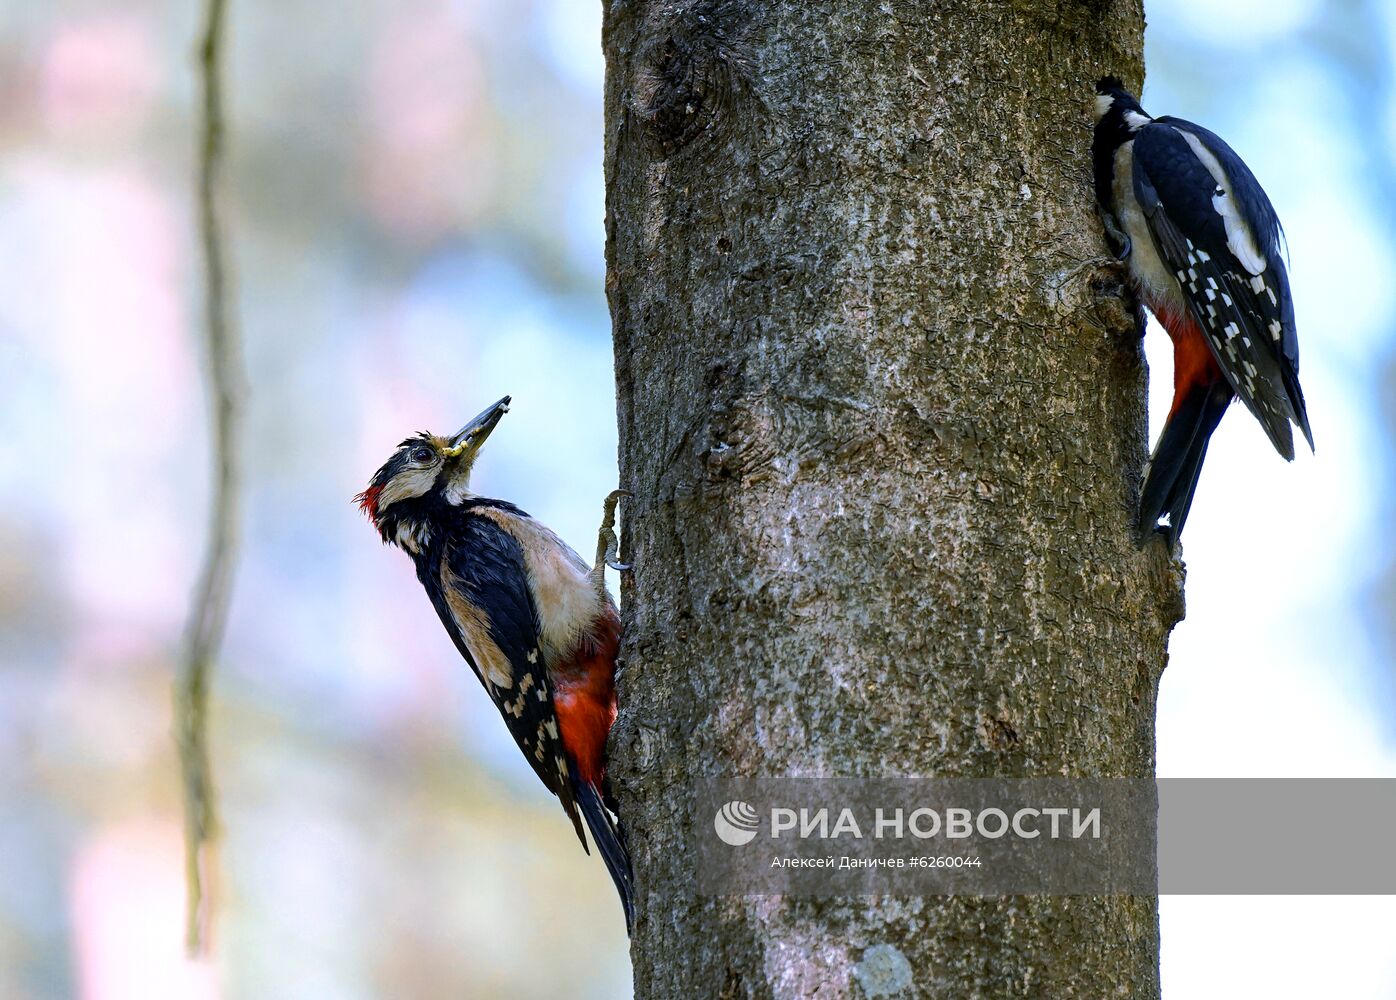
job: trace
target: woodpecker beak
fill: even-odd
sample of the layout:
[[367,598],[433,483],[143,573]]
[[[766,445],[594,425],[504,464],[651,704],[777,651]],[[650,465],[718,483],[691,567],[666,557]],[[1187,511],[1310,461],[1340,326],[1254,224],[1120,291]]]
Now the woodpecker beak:
[[508,412],[511,397],[505,396],[479,414],[464,426],[450,439],[445,455],[449,458],[458,458],[463,455],[472,455],[477,452],[504,414]]

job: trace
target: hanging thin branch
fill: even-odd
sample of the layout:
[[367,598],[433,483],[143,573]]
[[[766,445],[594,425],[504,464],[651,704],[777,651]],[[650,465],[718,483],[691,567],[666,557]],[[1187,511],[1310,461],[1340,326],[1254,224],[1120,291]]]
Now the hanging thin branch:
[[184,655],[175,689],[175,732],[180,754],[184,796],[187,899],[186,945],[192,955],[206,952],[210,942],[213,860],[218,824],[207,743],[207,706],[211,669],[225,630],[237,547],[239,465],[237,443],[242,380],[237,335],[228,304],[228,284],[217,204],[217,191],[223,163],[222,42],[227,0],[208,0],[198,53],[202,101],[199,128],[198,215],[205,274],[206,372],[211,414],[213,479],[207,550],[188,618]]

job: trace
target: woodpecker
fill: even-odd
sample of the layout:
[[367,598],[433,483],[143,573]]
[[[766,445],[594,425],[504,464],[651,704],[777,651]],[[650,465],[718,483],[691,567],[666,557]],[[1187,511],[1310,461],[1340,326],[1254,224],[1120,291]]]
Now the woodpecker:
[[615,884],[630,931],[634,917],[631,863],[606,777],[605,744],[617,711],[614,672],[622,625],[604,582],[605,568],[629,569],[616,560],[615,507],[624,490],[606,497],[595,566],[591,567],[554,533],[513,504],[476,495],[468,487],[478,451],[510,406],[506,395],[448,438],[422,432],[403,441],[355,499],[386,543],[399,547],[413,560],[418,577],[455,646],[477,675],[517,744],[545,787],[557,796],[588,853],[584,822]]
[[1140,524],[1143,531],[1161,530],[1171,550],[1183,530],[1210,438],[1234,396],[1239,395],[1286,461],[1295,458],[1291,424],[1297,425],[1313,450],[1313,438],[1298,377],[1299,351],[1289,284],[1279,247],[1282,228],[1271,203],[1249,168],[1221,138],[1196,124],[1173,117],[1151,118],[1116,77],[1106,77],[1096,84],[1093,166],[1095,188],[1107,232],[1127,265],[1137,293],[1169,334],[1174,346],[1174,396],[1165,426],[1152,454],[1141,495]]

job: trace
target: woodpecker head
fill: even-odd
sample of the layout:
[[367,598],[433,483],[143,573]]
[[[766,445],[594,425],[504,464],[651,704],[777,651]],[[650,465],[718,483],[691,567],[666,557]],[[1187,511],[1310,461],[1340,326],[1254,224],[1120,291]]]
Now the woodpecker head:
[[1118,78],[1108,75],[1097,82],[1094,115],[1097,134],[1109,135],[1117,146],[1129,141],[1133,135],[1152,120],[1143,110],[1133,95],[1128,92]]
[[449,438],[424,432],[405,439],[373,477],[369,486],[354,499],[382,534],[384,541],[402,545],[415,553],[422,540],[420,532],[426,521],[444,506],[455,506],[471,495],[468,489],[470,474],[481,447],[507,410],[511,397],[506,396],[483,411]]

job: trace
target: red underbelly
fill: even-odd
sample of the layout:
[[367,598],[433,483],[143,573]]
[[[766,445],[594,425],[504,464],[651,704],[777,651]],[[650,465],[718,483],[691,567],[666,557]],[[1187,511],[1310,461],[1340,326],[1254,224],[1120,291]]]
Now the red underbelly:
[[615,660],[619,643],[619,623],[612,612],[596,622],[591,633],[581,641],[569,660],[553,670],[553,699],[562,743],[584,781],[599,786],[604,778],[606,741],[616,716],[614,681]]
[[1174,397],[1169,413],[1171,417],[1188,391],[1197,386],[1208,386],[1225,377],[1213,354],[1206,337],[1201,328],[1188,313],[1179,314],[1171,310],[1155,308],[1154,303],[1147,303],[1171,338],[1174,348]]

